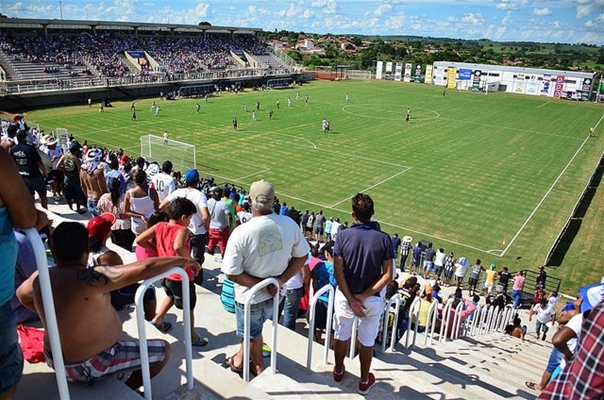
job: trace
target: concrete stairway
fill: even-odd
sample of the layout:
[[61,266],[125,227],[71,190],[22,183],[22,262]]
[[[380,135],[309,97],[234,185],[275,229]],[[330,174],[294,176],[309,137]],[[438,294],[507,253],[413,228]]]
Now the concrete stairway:
[[[210,339],[208,347],[193,349],[194,390],[186,390],[182,312],[173,308],[166,319],[174,324],[169,334],[162,334],[149,325],[147,331],[148,338],[164,338],[173,345],[173,357],[164,370],[152,380],[153,398],[176,400],[201,399],[361,399],[485,399],[509,398],[532,399],[537,394],[524,386],[526,380],[536,381],[540,379],[551,349],[551,343],[537,341],[530,333],[525,342],[497,333],[439,343],[437,335],[432,345],[423,345],[424,335],[418,334],[415,348],[407,349],[398,343],[394,353],[381,353],[380,346],[376,346],[376,353],[371,368],[378,382],[365,397],[357,393],[359,370],[358,358],[345,360],[347,374],[340,384],[332,380],[333,354],[329,353],[329,365],[322,362],[323,348],[313,343],[312,369],[306,369],[307,330],[304,319],[298,320],[297,333],[279,326],[277,353],[277,374],[270,373],[269,358],[265,358],[265,371],[247,383],[224,366],[225,359],[236,352],[240,342],[235,333],[235,316],[222,309],[219,297],[221,286],[220,264],[207,254],[204,266],[204,287],[197,287],[198,300],[195,312],[195,325],[199,334]],[[25,369],[23,381],[16,394],[16,399],[58,399],[54,372],[43,364],[28,364]],[[70,384],[72,398],[141,398],[119,381],[110,380],[95,384],[92,388]],[[138,337],[134,312],[126,310],[123,314],[125,336]],[[54,217],[55,225],[71,213],[60,205],[57,210],[63,215]],[[264,342],[270,343],[272,326],[267,322],[264,333]],[[134,259],[131,253],[123,252],[122,256],[127,263]],[[157,289],[158,303],[164,298],[163,290]]]

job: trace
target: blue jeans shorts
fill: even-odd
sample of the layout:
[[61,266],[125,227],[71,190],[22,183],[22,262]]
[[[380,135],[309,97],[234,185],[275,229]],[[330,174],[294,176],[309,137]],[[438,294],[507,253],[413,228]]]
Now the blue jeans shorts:
[[24,364],[23,359],[23,355],[18,340],[18,336],[16,326],[16,320],[10,305],[10,301],[7,301],[4,305],[0,306],[0,395],[17,385],[21,378]]
[[[273,314],[273,299],[271,298],[260,303],[252,304],[250,306],[250,338],[252,339],[261,336],[264,322],[268,319],[272,318]],[[243,338],[244,336],[244,323],[245,319],[244,312],[244,304],[237,302],[235,307],[237,324],[237,336]]]

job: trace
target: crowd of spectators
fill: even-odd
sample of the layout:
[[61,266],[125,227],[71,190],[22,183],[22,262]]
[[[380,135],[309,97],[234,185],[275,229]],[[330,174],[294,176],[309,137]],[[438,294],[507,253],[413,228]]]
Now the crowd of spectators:
[[[45,35],[18,35],[0,30],[0,50],[6,54],[9,59],[25,61],[35,64],[47,64],[40,71],[57,72],[62,68],[72,70],[79,70],[85,75],[92,75],[103,84],[108,78],[117,79],[121,82],[149,82],[159,80],[175,80],[176,76],[195,74],[211,71],[242,68],[231,55],[231,51],[252,54],[265,55],[269,53],[266,45],[252,35],[207,34],[207,36],[172,37],[168,36],[134,36],[110,32],[90,33],[78,33],[67,31],[59,34]],[[135,60],[141,68],[135,68],[129,63],[125,54],[129,51],[145,51],[157,64],[148,59]]]

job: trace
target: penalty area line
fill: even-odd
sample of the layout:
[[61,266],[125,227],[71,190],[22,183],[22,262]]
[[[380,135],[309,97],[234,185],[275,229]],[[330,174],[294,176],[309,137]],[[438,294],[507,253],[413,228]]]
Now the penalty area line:
[[[361,190],[360,192],[366,192],[390,180],[410,170],[411,168],[412,167],[407,167],[401,171],[389,177],[366,188]],[[346,201],[352,198],[352,196],[349,196],[331,205],[330,208],[333,208]]]

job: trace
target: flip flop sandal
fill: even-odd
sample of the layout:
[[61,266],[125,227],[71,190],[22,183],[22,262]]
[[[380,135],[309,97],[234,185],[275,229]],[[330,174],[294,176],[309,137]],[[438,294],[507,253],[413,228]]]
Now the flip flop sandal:
[[234,355],[229,357],[225,360],[225,365],[233,372],[238,374],[242,374],[243,372],[243,366],[237,367],[235,367],[234,362],[234,358],[235,356]]
[[160,324],[152,323],[151,324],[162,333],[166,333],[171,330],[172,326],[173,325],[169,322],[165,322],[165,321]]
[[526,387],[532,390],[535,390],[535,385],[537,385],[533,382],[527,381],[525,383]]

